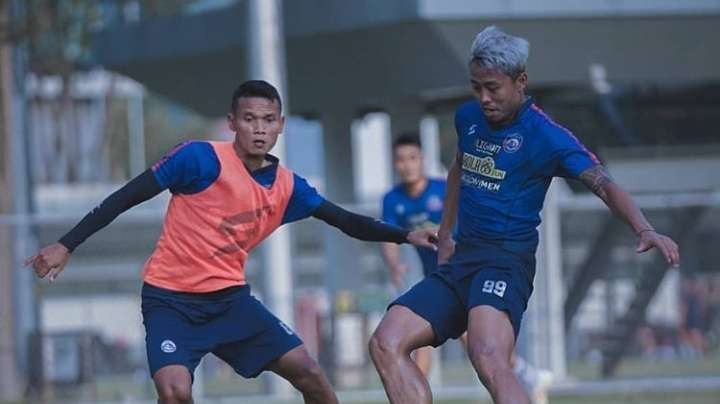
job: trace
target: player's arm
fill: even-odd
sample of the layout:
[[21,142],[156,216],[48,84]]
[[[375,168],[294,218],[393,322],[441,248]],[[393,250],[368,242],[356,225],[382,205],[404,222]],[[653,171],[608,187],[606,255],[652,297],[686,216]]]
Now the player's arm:
[[384,242],[381,246],[382,257],[389,269],[390,275],[390,280],[393,285],[397,287],[401,286],[403,276],[407,271],[407,266],[401,261],[400,254],[400,248],[398,244]]
[[446,190],[443,207],[443,212],[438,232],[438,264],[446,263],[454,251],[454,242],[452,238],[452,230],[455,224],[457,213],[461,171],[460,164],[460,158],[458,153],[455,158],[448,173],[447,179]]
[[135,206],[155,196],[163,190],[150,168],[130,181],[124,186],[109,196],[99,205],[87,214],[78,224],[55,243],[45,247],[26,260],[25,265],[31,265],[40,279],[49,276],[51,282],[63,270],[72,252],[91,235],[111,223],[117,216]]
[[[402,278],[407,271],[407,267],[403,263],[401,259],[399,245],[385,242],[381,244],[381,255],[388,268],[390,282],[397,288],[402,288]],[[397,213],[395,204],[390,193],[385,195],[382,201],[382,220],[387,223],[397,225],[401,222]]]
[[435,249],[435,244],[436,236],[434,232],[426,229],[413,231],[408,231],[401,228],[378,220],[374,218],[354,213],[346,210],[326,200],[325,200],[313,211],[312,216],[324,221],[330,225],[336,227],[344,233],[354,238],[365,241],[388,242],[400,244],[405,243],[411,243],[415,245]]
[[168,189],[174,192],[187,193],[199,192],[214,181],[219,172],[219,162],[211,145],[206,142],[185,142],[178,145],[161,160],[108,197],[99,205],[90,212],[71,230],[57,242],[44,248],[26,260],[26,265],[31,265],[40,279],[49,276],[51,281],[62,271],[69,258],[71,252],[89,237],[112,222],[118,215]]
[[608,206],[610,210],[628,224],[639,238],[637,252],[643,252],[655,247],[661,251],[668,263],[674,266],[678,266],[680,261],[678,246],[671,238],[656,232],[652,226],[628,194],[620,186],[616,184],[603,166],[598,164],[587,169],[579,175],[579,179]]

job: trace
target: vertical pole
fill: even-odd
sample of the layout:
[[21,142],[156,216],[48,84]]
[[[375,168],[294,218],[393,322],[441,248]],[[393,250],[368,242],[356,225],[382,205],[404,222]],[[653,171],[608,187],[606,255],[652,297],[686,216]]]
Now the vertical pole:
[[[247,49],[248,77],[252,79],[262,79],[274,85],[280,93],[283,103],[283,113],[286,117],[289,111],[286,84],[285,50],[281,0],[247,0],[249,40]],[[290,233],[288,228],[279,228],[263,243],[262,250],[264,266],[264,300],[276,316],[291,327],[294,322],[291,263],[291,252]],[[270,389],[275,395],[288,396],[291,390],[287,383],[281,383],[278,378],[270,378]],[[284,138],[281,134],[273,150],[273,153],[283,161],[286,155]]]
[[[13,46],[6,45],[2,46],[2,55],[1,72],[4,131],[7,140],[7,171],[5,179],[9,197],[3,201],[9,205],[9,213],[20,220],[17,220],[14,229],[7,233],[9,242],[5,246],[8,252],[4,267],[1,287],[3,293],[1,313],[3,317],[2,328],[7,331],[2,333],[3,348],[12,347],[13,351],[9,356],[4,356],[4,360],[12,360],[15,368],[8,374],[0,377],[16,385],[10,388],[9,393],[19,386],[22,372],[28,372],[28,338],[37,328],[36,298],[34,292],[34,280],[32,271],[22,269],[23,260],[34,245],[28,217],[31,212],[31,199],[30,168],[28,156],[28,148],[25,88],[26,56],[24,45],[20,43]],[[24,1],[15,0],[11,2],[3,2],[3,14],[8,19],[16,19],[24,14]]]
[[133,94],[128,101],[129,158],[129,171],[131,179],[144,171],[146,166],[145,155],[144,115],[143,112],[143,102],[144,92],[142,91],[138,94]]
[[561,241],[560,210],[558,202],[557,178],[550,187],[547,194],[542,215],[543,222],[540,228],[540,242],[537,255],[537,270],[535,278],[535,289],[528,307],[525,335],[526,358],[535,366],[551,370],[557,379],[563,379],[566,374],[563,301]]
[[[13,401],[20,400],[21,396],[20,376],[18,372],[15,337],[14,287],[13,283],[15,267],[12,238],[13,228],[9,225],[0,225],[0,401]],[[0,137],[2,141],[1,150],[3,154],[3,165],[0,169],[2,176],[0,180],[1,188],[7,191],[0,194],[0,214],[9,213],[12,209],[11,197],[13,193],[11,177],[13,173],[11,162],[12,158],[13,144],[16,139],[13,134],[14,128],[12,117],[13,86],[12,61],[12,46],[3,43],[0,47],[0,94],[2,106],[0,113]],[[7,21],[10,17],[8,2],[1,2],[0,19]]]
[[424,115],[420,122],[420,135],[422,146],[424,161],[424,168],[427,175],[431,177],[445,177],[446,173],[442,166],[441,160],[440,133],[439,124],[437,118],[432,115]]

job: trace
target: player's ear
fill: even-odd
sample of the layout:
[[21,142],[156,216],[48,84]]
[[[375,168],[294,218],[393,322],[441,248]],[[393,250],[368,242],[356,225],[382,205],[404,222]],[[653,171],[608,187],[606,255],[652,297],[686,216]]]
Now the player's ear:
[[226,115],[228,127],[231,131],[235,132],[236,131],[234,119],[234,115],[233,113],[229,113]]
[[281,114],[279,121],[280,125],[280,129],[279,133],[282,134],[284,130],[285,122],[285,116],[282,116]]
[[526,72],[521,72],[518,76],[515,81],[516,83],[517,89],[524,92],[526,88],[528,80],[528,77]]

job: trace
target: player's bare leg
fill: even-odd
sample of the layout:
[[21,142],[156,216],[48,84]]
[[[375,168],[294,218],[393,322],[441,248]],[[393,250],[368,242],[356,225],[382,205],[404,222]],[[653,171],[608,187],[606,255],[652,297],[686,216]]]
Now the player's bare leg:
[[267,369],[277,374],[290,382],[296,389],[300,391],[306,404],[337,404],[338,401],[330,383],[322,370],[315,360],[311,358],[303,344],[288,352],[281,357],[270,364]]
[[430,345],[434,339],[434,334],[429,323],[406,307],[395,305],[390,308],[374,333],[370,341],[369,346],[371,357],[382,381],[391,404],[428,404],[432,402],[432,396],[428,382],[423,373],[417,365],[411,358],[411,352],[421,347]]
[[160,368],[153,376],[153,380],[159,397],[158,404],[192,404],[192,378],[190,372],[185,366],[179,365],[170,365]]
[[[537,369],[513,351],[510,360],[510,366],[526,392],[530,397],[532,404],[546,404],[548,401],[547,392],[553,381],[553,377],[552,372],[544,369]],[[467,331],[460,336],[459,340],[467,352]]]
[[413,353],[413,358],[416,364],[426,378],[428,377],[432,363],[432,347],[428,346],[416,349]]
[[471,361],[480,379],[490,393],[495,404],[529,404],[529,400],[511,366],[510,360],[515,344],[515,338],[513,329],[507,314],[493,307],[484,305],[472,308],[469,313],[468,332],[468,353]]

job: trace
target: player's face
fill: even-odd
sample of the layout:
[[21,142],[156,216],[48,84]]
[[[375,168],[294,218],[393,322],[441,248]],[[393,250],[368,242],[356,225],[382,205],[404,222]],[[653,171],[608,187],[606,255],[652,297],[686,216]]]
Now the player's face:
[[490,70],[474,62],[470,64],[470,80],[474,95],[480,103],[486,118],[491,124],[505,124],[510,122],[514,117],[524,102],[525,96],[524,92],[527,82],[527,75],[523,72],[515,79],[497,70]]
[[409,184],[422,180],[423,176],[423,158],[421,150],[417,145],[400,145],[395,148],[394,153],[394,167],[402,183]]
[[229,128],[236,134],[236,143],[240,150],[250,156],[257,157],[264,156],[272,149],[284,127],[284,118],[281,114],[277,101],[259,97],[243,97],[238,99],[236,110],[227,116]]

